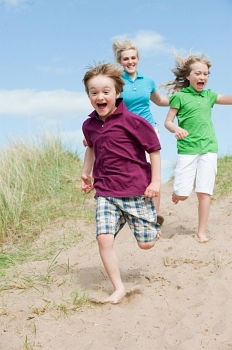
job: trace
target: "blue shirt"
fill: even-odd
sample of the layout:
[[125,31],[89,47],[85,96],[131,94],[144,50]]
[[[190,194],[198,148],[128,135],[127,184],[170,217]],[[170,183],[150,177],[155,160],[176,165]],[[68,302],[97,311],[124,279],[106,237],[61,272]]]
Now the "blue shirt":
[[136,79],[132,80],[128,73],[124,71],[122,77],[125,83],[124,88],[123,86],[123,91],[120,96],[123,98],[124,102],[129,110],[133,113],[147,120],[153,127],[157,126],[157,123],[154,118],[151,112],[150,107],[150,100],[151,94],[155,92],[156,88],[155,84],[153,80],[138,73]]
[[117,102],[117,109],[103,122],[95,111],[90,114],[88,119],[83,124],[83,132],[89,146],[94,148],[95,160],[93,169],[94,187],[96,191],[96,195],[106,197],[108,196],[118,198],[140,196],[144,195],[144,191],[151,181],[151,165],[146,159],[145,151],[149,153],[160,150],[161,146],[153,127],[142,118],[134,114],[127,109],[121,98]]

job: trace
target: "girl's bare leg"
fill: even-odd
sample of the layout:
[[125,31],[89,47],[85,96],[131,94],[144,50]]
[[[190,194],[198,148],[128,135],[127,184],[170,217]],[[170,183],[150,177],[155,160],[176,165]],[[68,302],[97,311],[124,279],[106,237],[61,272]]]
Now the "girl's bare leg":
[[105,269],[114,288],[114,292],[104,301],[109,302],[114,304],[119,303],[126,293],[125,288],[122,282],[118,264],[118,260],[114,248],[114,236],[110,234],[100,234],[97,238],[99,248],[99,252]]
[[209,214],[211,197],[209,194],[203,193],[197,193],[198,201],[198,231],[197,236],[199,240],[199,241],[203,243],[208,241],[209,239],[206,234],[207,225]]

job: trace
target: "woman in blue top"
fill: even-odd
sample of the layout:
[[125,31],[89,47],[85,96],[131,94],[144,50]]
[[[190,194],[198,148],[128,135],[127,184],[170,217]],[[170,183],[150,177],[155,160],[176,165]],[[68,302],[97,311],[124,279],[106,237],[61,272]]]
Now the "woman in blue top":
[[[150,101],[159,106],[169,106],[169,101],[168,97],[160,95],[156,88],[154,81],[150,78],[143,75],[138,72],[137,69],[139,62],[139,55],[138,50],[134,44],[134,43],[129,40],[123,41],[113,41],[113,51],[117,62],[122,66],[123,70],[122,77],[125,83],[123,90],[120,96],[122,97],[128,109],[132,112],[147,120],[154,128],[159,137],[158,125],[151,112],[150,105]],[[160,196],[155,198],[155,204],[157,212],[159,212],[160,202]],[[162,224],[164,220],[162,216],[158,215],[157,221]]]

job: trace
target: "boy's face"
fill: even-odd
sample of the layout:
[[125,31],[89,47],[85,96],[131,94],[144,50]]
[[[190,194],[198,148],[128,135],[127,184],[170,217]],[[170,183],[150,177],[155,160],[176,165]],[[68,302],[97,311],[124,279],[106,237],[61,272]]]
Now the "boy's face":
[[92,105],[100,117],[104,120],[111,114],[115,111],[116,107],[115,105],[116,101],[120,94],[116,92],[115,83],[113,79],[108,77],[104,75],[99,75],[89,79],[87,85],[89,98]]
[[205,63],[201,62],[196,62],[191,65],[191,70],[189,76],[187,76],[188,81],[189,79],[190,85],[196,90],[194,91],[200,92],[204,89],[207,83],[209,75],[209,71],[208,67]]

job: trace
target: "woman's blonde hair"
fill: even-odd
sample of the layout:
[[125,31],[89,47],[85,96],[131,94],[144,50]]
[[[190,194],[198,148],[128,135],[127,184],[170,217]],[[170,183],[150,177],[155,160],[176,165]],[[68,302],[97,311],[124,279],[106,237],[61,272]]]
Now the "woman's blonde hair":
[[112,46],[114,54],[116,61],[116,62],[120,64],[121,60],[121,55],[123,51],[133,49],[136,51],[138,59],[139,57],[138,49],[132,41],[128,40],[120,41],[121,40],[117,40],[113,42]]
[[187,78],[189,75],[191,71],[191,67],[193,63],[200,62],[206,64],[209,69],[211,67],[211,63],[208,57],[203,54],[192,54],[185,57],[180,55],[176,57],[175,61],[176,65],[174,69],[171,69],[175,76],[174,80],[164,84],[162,86],[168,88],[169,92],[169,94],[172,94],[178,91],[183,88],[188,87],[190,84],[188,79]]
[[122,74],[120,69],[115,65],[111,63],[101,63],[96,65],[90,66],[89,65],[88,70],[85,74],[83,80],[87,94],[89,94],[88,87],[88,82],[90,79],[99,75],[103,75],[108,77],[114,80],[115,85],[116,93],[120,93],[124,90],[123,89],[124,82],[121,76]]

